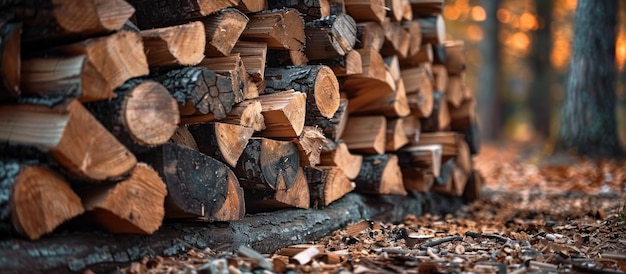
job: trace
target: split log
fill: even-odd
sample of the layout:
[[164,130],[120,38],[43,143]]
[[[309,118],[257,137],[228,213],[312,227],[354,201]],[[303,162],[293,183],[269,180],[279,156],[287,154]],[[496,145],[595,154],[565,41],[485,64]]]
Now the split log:
[[346,55],[354,47],[356,40],[356,23],[353,18],[345,14],[326,16],[306,23],[305,26],[306,44],[305,53],[309,60],[313,60],[328,59]]
[[380,54],[372,49],[360,49],[358,50],[362,57],[363,70],[362,74],[348,76],[341,84],[341,88],[345,91],[351,100],[350,104],[350,108],[357,109],[368,104],[375,100],[395,91],[395,82],[385,69],[384,62]]
[[386,139],[385,152],[393,152],[397,151],[404,146],[410,142],[404,130],[403,120],[399,118],[394,118],[396,119],[391,119],[387,121],[386,135]]
[[440,174],[443,151],[442,145],[434,143],[432,144],[427,144],[413,145],[400,149],[397,153],[399,160],[399,164],[401,168],[420,168],[421,170],[429,172],[437,178]]
[[477,200],[481,198],[481,191],[482,185],[484,180],[481,175],[477,170],[473,170],[469,175],[463,194],[463,197],[466,203],[469,203]]
[[189,130],[187,125],[183,124],[179,125],[169,141],[177,145],[189,148],[198,151],[198,146],[193,136]]
[[431,189],[434,184],[434,177],[432,173],[419,168],[407,168],[400,168],[403,176],[403,181],[405,189],[412,191],[427,192]]
[[270,10],[254,14],[249,17],[248,25],[241,35],[241,40],[262,41],[267,43],[268,48],[295,51],[303,51],[306,42],[304,32],[304,21],[296,9],[286,9]]
[[116,97],[110,100],[94,102],[85,105],[90,111],[120,142],[133,151],[139,151],[165,143],[172,137],[180,120],[179,116],[178,105],[165,87],[158,83],[150,80],[132,79],[115,90]]
[[480,140],[478,124],[476,120],[474,120],[470,125],[470,126],[464,129],[460,130],[460,131],[463,135],[464,139],[468,145],[470,150],[470,154],[473,155],[477,155],[480,150]]
[[366,21],[382,22],[384,19],[386,14],[385,5],[385,0],[344,0],[345,5],[347,13],[353,17],[357,22]]
[[232,54],[239,54],[243,62],[248,73],[252,78],[253,82],[262,82],[265,73],[267,50],[267,43],[263,42],[258,42],[238,41],[235,45],[231,51]]
[[92,92],[85,92],[80,99],[82,102],[109,99],[114,96],[113,90],[120,86],[128,79],[146,75],[149,73],[147,60],[144,51],[141,39],[137,33],[126,31],[120,31],[108,36],[88,39],[81,42],[61,47],[52,51],[59,52],[68,56],[77,56],[84,55],[87,61],[86,67],[82,71],[83,76],[81,81],[82,87]]
[[[423,63],[433,63],[434,59],[434,54],[432,46],[429,44],[421,44],[419,50],[417,53],[411,54],[405,58],[400,61],[403,66],[417,66]],[[421,39],[420,42],[421,43]]]
[[380,24],[375,22],[358,22],[357,25],[357,37],[354,49],[371,48],[375,50],[375,51],[379,51],[382,47],[384,42],[385,36],[384,30]]
[[420,119],[422,128],[421,127],[422,131],[427,132],[432,132],[445,130],[449,128],[451,120],[447,102],[446,102],[444,93],[440,91],[435,91],[433,95],[433,107],[430,116],[426,117]]
[[422,45],[429,43],[436,46],[442,44],[446,38],[446,34],[445,23],[441,15],[435,15],[437,16],[420,17],[416,19],[419,23],[421,28],[422,40]]
[[461,39],[460,41],[448,41],[443,44],[445,51],[446,58],[444,63],[447,70],[449,74],[454,75],[458,75],[463,72],[466,68],[465,55],[465,50],[464,43]]
[[250,212],[258,212],[286,208],[309,208],[310,204],[310,196],[309,187],[303,171],[303,167],[297,167],[295,180],[291,186],[287,186],[284,180],[278,180],[276,187],[273,191],[265,191],[247,188],[244,187],[244,194],[246,198],[246,210]]
[[84,209],[80,199],[63,178],[50,169],[38,164],[20,162],[12,160],[5,159],[0,161],[0,186],[3,194],[0,198],[0,221],[10,224],[9,232],[13,230],[31,240],[38,239],[43,235],[53,231],[56,227],[70,219],[83,213]]
[[336,76],[346,76],[360,74],[363,72],[362,63],[362,58],[359,52],[355,50],[351,50],[345,55],[330,59],[317,60],[309,62],[312,64],[322,64],[330,67]]
[[342,0],[323,0],[303,1],[281,0],[275,0],[271,1],[268,1],[270,9],[277,9],[285,7],[297,9],[302,15],[305,21],[312,21],[321,18],[342,13],[344,13],[345,8]]
[[409,0],[402,0],[403,9],[402,18],[405,21],[412,21],[414,17],[411,6]]
[[466,185],[468,178],[468,174],[467,172],[463,170],[463,168],[459,166],[458,161],[452,166],[452,189],[451,194],[458,197],[464,196],[463,195]]
[[444,0],[409,0],[412,10],[413,14],[416,16],[427,16],[438,15],[442,13],[444,5]]
[[298,149],[294,143],[286,141],[281,141],[264,138],[253,137],[249,139],[247,145],[239,159],[234,170],[241,184],[244,189],[257,189],[261,191],[276,190],[280,180],[283,181],[286,187],[289,188],[294,184],[297,176],[297,170],[300,163]]
[[216,123],[211,123],[190,125],[188,128],[197,144],[198,144],[198,150],[203,153],[229,165],[235,167],[240,156],[243,152],[255,129],[238,125],[223,123]]
[[229,8],[220,11],[216,14],[206,17],[200,20],[204,25],[206,33],[206,42],[205,55],[211,57],[228,56],[237,42],[241,34],[244,30],[249,20],[247,16],[237,9]]
[[191,149],[173,144],[167,143],[147,153],[138,156],[155,168],[167,187],[168,194],[165,200],[165,218],[197,218],[212,221],[225,221],[241,219],[245,213],[243,194],[236,177],[227,165],[207,155]]
[[265,137],[276,137],[293,138],[299,136],[303,129],[305,122],[306,94],[289,90],[270,94],[262,95],[258,98],[262,107],[262,114],[264,118],[266,128],[257,134]]
[[385,34],[385,41],[381,50],[381,55],[387,56],[396,55],[401,58],[405,58],[408,54],[410,42],[409,33],[401,26],[400,22],[393,22],[388,18],[387,18],[381,23]]
[[412,114],[405,117],[400,117],[403,121],[405,135],[406,135],[409,141],[409,144],[414,145],[419,141],[420,130],[421,126],[419,119],[419,118],[416,114],[412,113]]
[[398,165],[398,156],[391,154],[382,154],[380,155],[371,155],[363,157],[363,164],[359,174],[355,179],[356,186],[355,191],[363,193],[385,195],[399,195],[406,196],[407,194],[402,181],[402,174],[399,166]]
[[[220,122],[249,127],[257,131],[265,130],[265,121],[263,116],[261,103],[257,100],[246,100],[233,106],[233,109],[228,113],[226,117],[219,119]],[[181,122],[187,124],[211,122],[218,121],[213,114],[208,114],[204,115],[186,116],[181,117]]]
[[[235,103],[237,96],[234,92],[242,92],[233,90],[231,82],[229,78],[219,75],[205,68],[197,67],[185,67],[185,68],[173,70],[161,75],[152,78],[166,87],[179,104],[181,115],[188,115],[197,113],[202,114],[212,113],[218,119],[224,118]],[[239,97],[244,96],[239,93]]]
[[465,79],[464,74],[460,75],[448,75],[448,83],[447,88],[445,92],[447,102],[453,107],[450,109],[452,117],[452,108],[460,108],[463,101],[466,99],[464,95],[466,87],[465,84]]
[[399,0],[385,0],[385,6],[387,9],[387,17],[396,22],[402,21],[403,13],[403,1]]
[[[67,104],[53,108],[35,105],[6,105],[0,108],[0,140],[6,141],[11,144],[21,144],[41,147],[48,151],[54,159],[73,174],[81,178],[97,181],[118,178],[128,173],[136,164],[136,157],[129,151],[90,114],[79,102],[74,100]],[[37,136],[33,136],[31,132],[37,132]]]
[[407,67],[401,68],[401,77],[404,83],[406,92],[409,93],[413,93],[421,91],[423,89],[433,89],[433,80],[429,63],[422,63],[417,66]]
[[[99,0],[78,1],[68,0],[37,0],[33,1],[20,0],[16,1],[7,1],[11,4],[3,3],[3,9],[7,10],[14,14],[17,21],[24,22],[24,29],[21,40],[30,48],[50,47],[50,43],[55,44],[67,43],[68,39],[73,40],[77,38],[93,36],[107,33],[121,29],[130,17],[135,13],[135,9],[124,0],[103,1]],[[44,39],[47,43],[38,43]]]
[[89,81],[92,68],[88,63],[84,55],[78,55],[80,56],[55,58],[34,58],[21,61],[21,79],[20,86],[22,94],[28,96],[32,96],[44,98],[57,97],[61,100],[72,98],[77,98],[89,101],[90,99],[114,97],[112,90],[100,90],[98,85],[86,85]]
[[420,51],[422,38],[421,29],[419,23],[419,21],[406,21],[402,23],[402,27],[408,32],[410,37],[409,46],[407,57],[416,55]]
[[0,100],[4,97],[18,97],[20,94],[20,79],[21,57],[21,52],[20,48],[21,44],[21,31],[22,27],[21,23],[8,23],[12,16],[7,14],[0,14],[0,58],[1,62],[0,67]]
[[[276,201],[293,206],[303,205],[302,197],[290,190],[296,187],[303,192],[301,180],[303,176],[299,167],[300,162],[298,149],[294,143],[286,141],[280,141],[264,138],[251,138],[249,141],[234,170],[245,192],[246,201],[248,210],[252,208],[250,203],[253,199],[259,201],[266,200],[271,204]],[[308,189],[306,192],[306,206],[308,206]],[[304,184],[306,187],[306,181],[304,178]]]
[[229,56],[223,57],[206,58],[196,66],[206,68],[216,73],[224,76],[230,79],[235,96],[235,103],[239,103],[245,99],[253,99],[259,97],[259,91],[256,85],[249,76],[244,65],[243,59],[240,55],[235,53]]
[[412,113],[421,118],[425,118],[431,116],[434,108],[434,95],[430,89],[425,89],[417,93],[407,94],[407,100]]
[[458,107],[454,107],[451,103],[449,109],[451,120],[451,130],[462,130],[472,126],[472,125],[476,120],[476,102],[473,98],[469,100],[464,100]]
[[384,61],[386,70],[392,75],[394,81],[398,81],[401,80],[401,71],[399,59],[397,55],[393,55],[386,57],[382,60]]
[[305,167],[304,172],[308,183],[311,200],[311,207],[316,208],[324,207],[329,205],[333,202],[344,196],[355,188],[355,184],[348,179],[340,168],[336,167]]
[[[392,118],[408,116],[411,112],[404,87],[404,82],[400,79],[396,85],[396,90],[369,103],[359,108],[354,109],[349,106],[348,111],[355,114],[382,115]],[[354,102],[357,99],[353,99]]]
[[336,166],[342,170],[345,176],[349,179],[353,179],[357,177],[361,168],[363,155],[351,154],[348,147],[345,143],[341,142],[342,143],[330,143],[325,145],[320,156],[320,165],[325,166]]
[[146,0],[128,0],[136,8],[135,17],[137,26],[141,29],[148,29],[174,25],[198,19],[219,11],[229,7],[233,7],[239,4],[240,0],[214,0],[210,1],[202,0],[191,0],[182,2],[173,0],[160,1]]
[[304,126],[303,130],[301,134],[298,138],[294,140],[295,144],[297,145],[300,156],[300,166],[313,166],[317,165],[320,161],[320,155],[323,147],[326,142],[326,138],[323,134],[321,129],[317,127],[311,126]]
[[320,120],[317,126],[321,128],[325,136],[331,140],[336,141],[340,139],[343,133],[348,116],[347,108],[348,106],[348,99],[342,98],[336,112],[335,113],[332,118],[325,120]]
[[133,170],[128,178],[116,183],[96,186],[86,190],[79,190],[86,211],[85,216],[111,233],[152,234],[160,227],[164,216],[164,200],[167,193],[165,185],[155,170],[143,163],[139,163]]
[[306,109],[305,125],[317,125],[320,120],[325,120],[333,117],[339,106],[340,101],[339,86],[337,79],[332,70],[326,66],[321,65],[317,66],[308,66],[277,68],[267,68],[265,74],[265,80],[266,86],[265,93],[273,93],[291,89],[305,93],[307,98]]
[[[440,91],[444,92],[447,90],[448,82],[448,71],[447,71],[445,66],[441,65],[437,64],[439,65],[432,65],[431,68],[432,73],[434,81],[434,89]],[[447,94],[445,100],[447,103]]]
[[433,192],[442,194],[447,195],[453,195],[453,174],[454,158],[450,158],[443,162],[442,163],[441,168],[439,176],[435,176],[435,182],[431,189]]
[[205,32],[205,26],[198,21],[185,24],[167,27],[144,30],[140,31],[140,35],[143,41],[145,54],[150,67],[171,66],[192,66],[198,64],[204,57],[205,44],[207,40]]
[[385,138],[386,124],[386,120],[384,116],[350,116],[348,119],[345,130],[342,137],[351,152],[355,152],[367,154],[383,154],[385,151],[385,146],[386,142]]
[[419,145],[429,145],[440,144],[442,147],[442,156],[446,159],[451,158],[455,158],[459,153],[459,144],[462,139],[462,135],[458,133],[454,132],[446,131],[448,132],[441,132],[421,133]]
[[250,13],[259,12],[268,9],[268,4],[267,0],[240,0],[240,4],[236,8],[246,13]]

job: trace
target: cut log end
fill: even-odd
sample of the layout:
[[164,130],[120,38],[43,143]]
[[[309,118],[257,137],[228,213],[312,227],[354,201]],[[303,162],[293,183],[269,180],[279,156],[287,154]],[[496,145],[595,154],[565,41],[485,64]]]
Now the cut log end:
[[322,115],[327,118],[332,118],[339,106],[340,101],[339,86],[337,79],[333,71],[328,67],[324,66],[318,71],[314,87],[314,94],[316,105]]
[[57,22],[61,28],[70,33],[94,33],[111,31],[120,29],[134,13],[135,9],[124,0],[95,1],[53,0],[55,7],[53,12]]
[[228,184],[227,189],[227,195],[222,207],[213,214],[212,219],[216,221],[224,221],[239,220],[243,218],[245,214],[245,203],[243,189],[241,188],[238,180],[231,170],[228,174],[228,178],[225,182]]
[[161,144],[167,141],[175,132],[180,119],[178,113],[178,106],[175,100],[171,96],[168,90],[159,83],[151,81],[146,81],[133,88],[130,95],[125,98],[124,106],[123,121],[129,133],[135,141],[144,146],[153,146]]
[[19,174],[15,180],[11,199],[12,217],[14,226],[17,231],[25,235],[32,240],[37,239],[43,235],[52,231],[60,224],[78,215],[83,213],[84,209],[80,199],[63,179],[58,175],[46,168],[38,166],[27,166],[22,168]]
[[197,21],[181,25],[147,30],[139,32],[144,42],[144,49],[150,66],[194,65],[198,64],[204,57],[204,53],[206,42],[205,28],[202,23]]
[[140,162],[133,170],[130,177],[112,186],[106,186],[88,195],[83,195],[85,207],[89,216],[93,221],[112,233],[127,233],[150,234],[154,233],[161,225],[164,215],[164,200],[167,193],[165,185],[159,176],[157,172],[147,165]]

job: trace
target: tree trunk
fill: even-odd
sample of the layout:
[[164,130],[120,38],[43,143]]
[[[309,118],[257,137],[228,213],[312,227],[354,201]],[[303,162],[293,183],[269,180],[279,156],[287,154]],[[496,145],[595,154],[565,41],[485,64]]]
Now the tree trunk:
[[616,129],[615,56],[615,46],[616,36],[615,29],[617,22],[617,1],[602,1],[580,0],[577,5],[576,12],[573,49],[573,53],[568,84],[561,112],[561,124],[559,136],[557,142],[557,148],[561,150],[572,149],[578,154],[603,157],[615,157],[623,155],[623,149],[619,142]]
[[482,106],[479,110],[482,128],[484,138],[492,140],[498,138],[501,134],[500,132],[504,124],[504,120],[502,117],[502,107],[500,86],[500,56],[498,34],[499,24],[497,18],[497,12],[500,0],[483,0],[481,3],[485,9],[487,14],[487,18],[483,23],[483,31],[486,37],[481,44],[481,54],[483,62],[481,72],[479,76],[479,81],[482,85],[482,90],[479,100]]
[[543,138],[548,138],[551,134],[551,119],[553,100],[552,101],[551,83],[555,81],[553,69],[550,63],[550,55],[552,42],[550,25],[552,21],[553,1],[534,0],[537,11],[537,15],[544,24],[540,24],[539,28],[534,34],[532,51],[530,59],[534,76],[530,89],[529,100],[527,104],[530,108],[532,121],[536,134]]

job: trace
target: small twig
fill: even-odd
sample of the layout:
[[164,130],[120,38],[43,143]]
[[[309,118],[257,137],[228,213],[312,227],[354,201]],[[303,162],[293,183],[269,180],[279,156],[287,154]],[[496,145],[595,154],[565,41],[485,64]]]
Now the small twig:
[[436,246],[446,242],[449,242],[457,240],[461,240],[464,239],[460,236],[456,235],[457,236],[451,236],[432,241],[425,243],[420,246],[420,249],[425,249],[427,248]]
[[494,239],[503,243],[506,243],[511,241],[513,240],[509,238],[504,236],[495,234],[487,233],[482,233],[481,236],[487,238]]

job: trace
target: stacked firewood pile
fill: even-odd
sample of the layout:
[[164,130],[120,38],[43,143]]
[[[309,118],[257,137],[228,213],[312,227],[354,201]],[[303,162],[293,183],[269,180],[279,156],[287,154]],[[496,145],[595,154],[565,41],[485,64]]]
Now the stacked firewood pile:
[[478,150],[473,93],[464,85],[463,41],[445,41],[445,27],[441,15],[444,1],[406,0],[343,0],[289,1],[272,0],[172,1],[133,0],[87,1],[16,0],[0,3],[1,60],[0,151],[0,216],[3,228],[35,240],[72,218],[95,224],[112,233],[151,234],[160,227],[164,218],[221,221],[242,219],[246,212],[257,212],[289,207],[324,207],[352,190],[369,194],[407,195],[410,191],[435,191],[474,199],[480,186],[480,175],[473,171],[471,156]]

